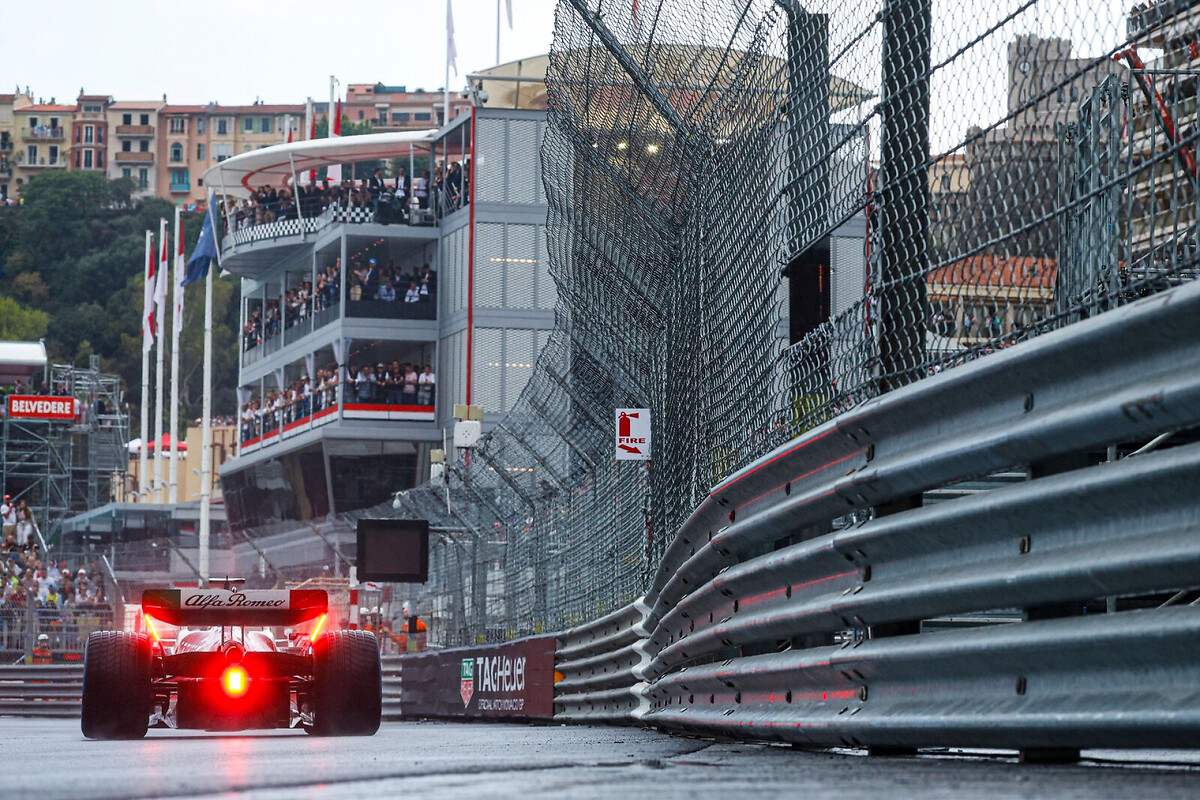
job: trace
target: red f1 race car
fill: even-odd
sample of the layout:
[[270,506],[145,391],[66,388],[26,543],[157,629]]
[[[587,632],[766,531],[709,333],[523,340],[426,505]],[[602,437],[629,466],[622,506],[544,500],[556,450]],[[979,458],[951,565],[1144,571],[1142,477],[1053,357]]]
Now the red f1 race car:
[[[239,590],[236,580],[227,580],[220,589],[146,590],[141,598],[147,633],[104,631],[91,633],[85,645],[81,732],[90,739],[142,738],[150,727],[228,731],[299,726],[314,735],[373,735],[381,720],[381,666],[376,636],[366,631],[324,630],[329,601],[324,590]],[[315,623],[298,644],[276,639],[271,628]],[[174,640],[160,635],[155,620],[177,628]]]

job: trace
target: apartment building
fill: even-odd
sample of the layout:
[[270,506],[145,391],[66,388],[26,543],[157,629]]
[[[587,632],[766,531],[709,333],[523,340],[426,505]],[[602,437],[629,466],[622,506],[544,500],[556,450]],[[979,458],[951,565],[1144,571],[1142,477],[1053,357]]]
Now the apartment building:
[[158,196],[183,204],[204,202],[207,190],[201,177],[207,168],[234,155],[285,142],[290,125],[296,139],[301,138],[305,110],[303,105],[273,105],[225,106],[209,104],[205,105],[165,105],[160,112],[163,121],[161,134],[158,139],[158,158],[163,167],[159,172],[156,190]]
[[32,104],[13,111],[15,134],[15,158],[13,175],[16,191],[36,175],[47,169],[60,169],[68,167],[74,120],[75,106],[59,104],[52,102]]
[[109,152],[107,173],[110,178],[128,178],[135,182],[135,196],[151,196],[156,192],[158,171],[156,140],[159,113],[164,104],[160,101],[118,101],[110,104],[107,115]]
[[108,107],[113,103],[113,96],[86,94],[81,91],[77,98],[77,102],[73,116],[73,134],[71,150],[71,168],[80,170],[95,171],[106,174],[108,132],[106,119]]
[[[420,88],[410,91],[403,85],[375,84],[348,84],[342,114],[353,123],[370,122],[374,131],[383,132],[426,129],[438,127],[444,123],[444,95],[441,90],[430,91]],[[470,100],[456,92],[451,95],[450,113],[452,119],[463,113],[469,113]]]
[[11,196],[15,197],[17,193],[13,184],[13,175],[15,160],[15,124],[14,111],[33,104],[33,99],[28,92],[8,94],[0,94],[0,202]]

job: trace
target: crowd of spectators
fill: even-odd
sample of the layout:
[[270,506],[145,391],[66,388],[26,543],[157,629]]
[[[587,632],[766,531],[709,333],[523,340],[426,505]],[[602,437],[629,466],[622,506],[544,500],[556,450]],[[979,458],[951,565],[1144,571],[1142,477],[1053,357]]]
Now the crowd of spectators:
[[242,346],[244,351],[252,350],[285,330],[306,322],[315,314],[337,305],[340,295],[340,258],[331,265],[327,265],[318,272],[315,290],[312,281],[302,281],[298,286],[287,290],[282,300],[271,300],[251,311],[242,329]]
[[398,165],[396,177],[385,178],[379,168],[368,178],[331,183],[326,179],[318,183],[304,183],[298,188],[263,186],[253,191],[248,199],[230,202],[225,212],[223,224],[239,230],[282,220],[317,217],[330,208],[370,210],[374,222],[405,224],[431,220],[428,212],[432,209],[434,217],[440,217],[465,206],[468,202],[471,160],[451,162],[448,167],[439,160],[432,173],[426,169],[414,177],[407,174],[407,167]]
[[370,258],[365,261],[355,261],[351,267],[349,300],[372,300],[386,302],[423,303],[436,300],[436,274],[427,263],[410,274],[406,274],[391,261],[381,267],[375,258]]
[[436,377],[431,364],[422,365],[394,360],[388,365],[382,362],[376,364],[352,365],[348,367],[346,382],[346,402],[400,405],[434,406]]
[[329,364],[327,368],[317,370],[315,383],[307,374],[294,381],[282,391],[273,390],[262,398],[251,400],[242,406],[239,413],[241,441],[247,441],[296,420],[325,409],[336,403],[338,379],[337,365]]
[[39,609],[59,609],[107,604],[105,585],[95,561],[86,564],[81,562],[75,571],[69,570],[67,560],[44,559],[36,540],[20,546],[15,536],[7,535],[0,547],[0,578],[3,582],[0,608],[27,608],[30,601]]
[[[301,377],[282,390],[272,390],[263,397],[254,399],[242,405],[239,416],[241,441],[245,442],[334,405],[337,401],[338,369],[334,363],[317,371],[315,384],[307,375]],[[421,364],[393,360],[390,365],[383,363],[348,366],[344,401],[348,403],[366,403],[388,405],[409,405],[433,407],[436,393],[436,375],[431,364]]]

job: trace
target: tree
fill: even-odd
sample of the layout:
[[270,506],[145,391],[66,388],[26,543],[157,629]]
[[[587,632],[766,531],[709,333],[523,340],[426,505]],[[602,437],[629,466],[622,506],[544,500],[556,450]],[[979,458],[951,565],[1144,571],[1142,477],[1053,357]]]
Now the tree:
[[0,295],[0,340],[25,341],[39,340],[45,336],[50,316],[42,311],[25,307],[13,299]]

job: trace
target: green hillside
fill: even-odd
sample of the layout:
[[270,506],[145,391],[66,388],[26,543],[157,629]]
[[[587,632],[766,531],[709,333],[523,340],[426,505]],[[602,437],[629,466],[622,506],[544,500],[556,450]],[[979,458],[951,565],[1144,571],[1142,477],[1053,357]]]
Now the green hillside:
[[[0,208],[0,339],[34,340],[44,337],[53,361],[86,364],[89,355],[99,354],[103,370],[121,376],[134,426],[139,416],[141,361],[141,315],[143,299],[144,231],[151,228],[157,237],[160,217],[173,226],[173,205],[159,198],[131,199],[133,184],[127,180],[110,180],[97,173],[48,169],[22,188],[23,206]],[[214,414],[232,414],[236,411],[238,284],[231,276],[214,282]],[[204,285],[197,283],[187,288],[181,348],[181,419],[186,422],[200,416]],[[204,219],[200,212],[184,213],[186,252],[190,255]],[[169,312],[165,346],[169,348]]]

